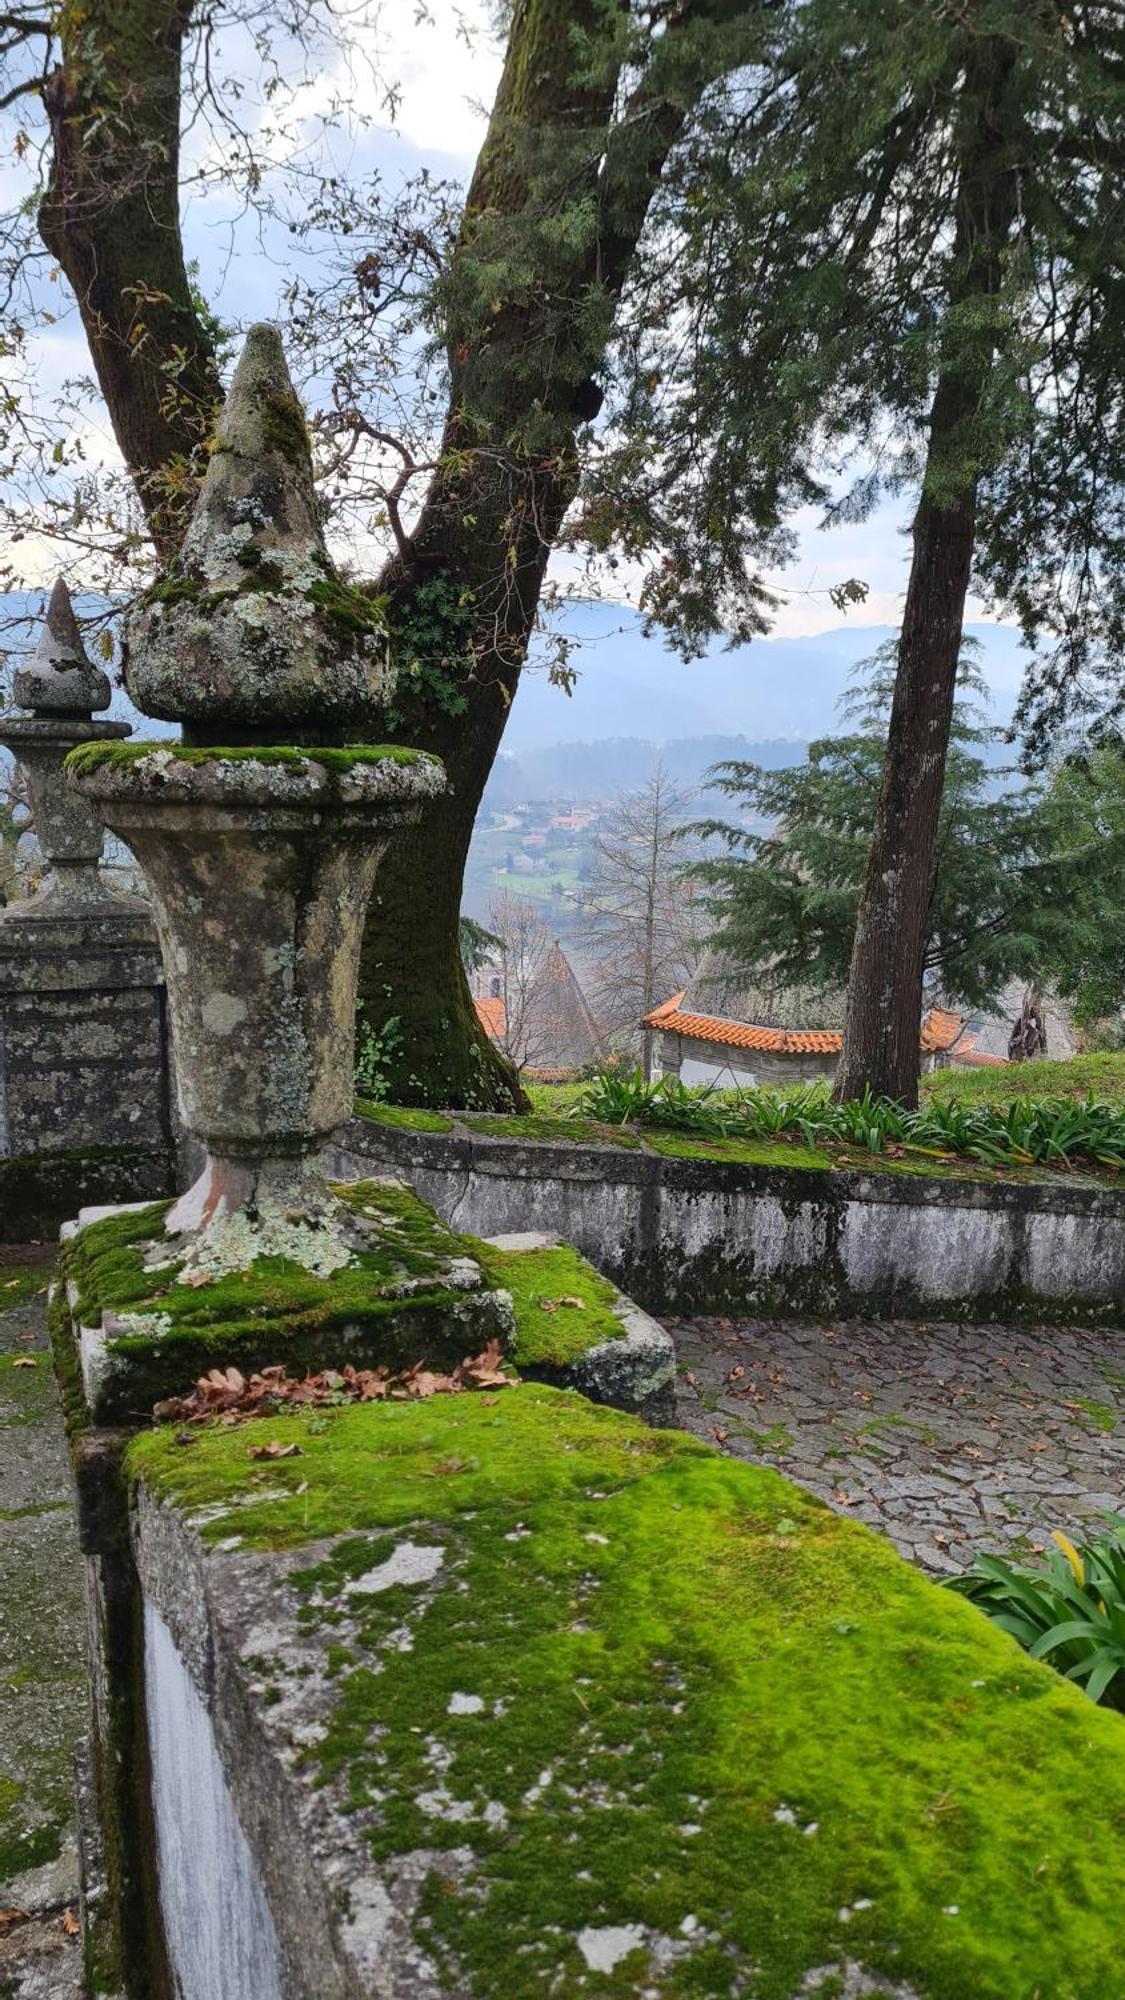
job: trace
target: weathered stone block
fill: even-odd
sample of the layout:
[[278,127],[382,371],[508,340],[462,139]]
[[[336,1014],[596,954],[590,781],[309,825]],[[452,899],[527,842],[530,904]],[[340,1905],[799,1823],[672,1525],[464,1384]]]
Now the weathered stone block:
[[0,1155],[127,1145],[171,1150],[170,1063],[161,960],[151,922],[143,908],[108,910],[104,906],[87,914],[0,917]]
[[423,1360],[434,1366],[452,1366],[497,1340],[504,1351],[513,1345],[513,1317],[508,1294],[492,1289],[465,1241],[455,1236],[401,1183],[368,1182],[347,1190],[355,1247],[347,1265],[320,1276],[301,1266],[300,1223],[265,1246],[267,1253],[235,1273],[193,1267],[163,1234],[167,1204],[141,1204],[113,1211],[88,1209],[63,1229],[69,1339],[89,1419],[97,1424],[143,1421],[157,1401],[186,1392],[209,1369],[235,1367],[243,1374],[281,1364],[293,1375],[330,1367],[402,1367]]

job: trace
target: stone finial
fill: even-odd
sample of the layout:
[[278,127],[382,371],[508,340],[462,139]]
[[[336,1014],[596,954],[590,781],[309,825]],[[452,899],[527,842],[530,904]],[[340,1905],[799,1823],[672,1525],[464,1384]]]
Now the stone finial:
[[90,718],[91,714],[109,707],[112,687],[106,675],[87,656],[66,583],[61,576],[56,580],[49,600],[44,624],[33,654],[14,675],[13,694],[18,707],[43,715]]
[[327,550],[316,504],[308,433],[276,327],[259,324],[248,334],[216,432],[213,452],[182,551],[165,578],[141,598],[128,623],[125,680],[133,700],[147,713],[185,724],[185,739],[192,742],[344,740],[376,716],[392,689],[380,600],[341,582]]

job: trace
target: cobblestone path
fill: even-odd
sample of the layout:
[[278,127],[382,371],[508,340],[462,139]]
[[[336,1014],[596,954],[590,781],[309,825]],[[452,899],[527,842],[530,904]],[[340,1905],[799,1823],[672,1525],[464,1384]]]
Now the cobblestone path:
[[736,1455],[771,1464],[832,1505],[886,1532],[902,1553],[938,1575],[965,1569],[979,1550],[1021,1555],[1041,1549],[1055,1526],[1074,1536],[1125,1510],[1125,1332],[844,1321],[830,1324],[703,1318],[668,1321],[679,1357],[678,1410],[683,1425]]
[[0,1913],[0,1994],[16,2000],[77,2000],[81,1989],[79,1940],[73,1935],[78,1898],[77,1840],[74,1819],[73,1753],[85,1721],[84,1626],[69,1469],[45,1334],[47,1268],[30,1273],[0,1259]]

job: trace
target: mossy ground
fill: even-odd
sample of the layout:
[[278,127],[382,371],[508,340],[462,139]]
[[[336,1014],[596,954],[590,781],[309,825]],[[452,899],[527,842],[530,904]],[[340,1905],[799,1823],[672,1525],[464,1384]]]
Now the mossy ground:
[[[791,2000],[810,1968],[847,1958],[929,2000],[1109,2000],[1120,1993],[1120,1885],[1125,1876],[1125,1721],[1092,1706],[961,1600],[931,1585],[870,1532],[826,1510],[775,1475],[559,1392],[526,1386],[500,1396],[282,1418],[270,1434],[300,1444],[301,1458],[255,1467],[241,1433],[210,1429],[190,1452],[151,1432],[129,1446],[129,1472],[189,1511],[235,1503],[242,1546],[299,1548],[316,1537],[343,1537],[298,1575],[305,1632],[321,1634],[336,1693],[308,1762],[362,1813],[377,1860],[422,1848],[471,1847],[479,1862],[460,1888],[430,1877],[420,1925],[427,1949],[465,1971],[463,1989],[485,2000],[518,2000],[548,1990],[595,1995],[742,1995]],[[343,1596],[404,1531],[446,1552],[437,1585]],[[672,1942],[662,1973],[637,1949],[606,1974],[588,1971],[575,1941],[582,1930],[623,1923]],[[435,1771],[463,1818],[434,1809]],[[455,1693],[481,1697],[479,1713],[449,1713]],[[230,1515],[202,1527],[210,1542],[230,1535]],[[387,1640],[408,1625],[412,1650]]]
[[[73,1745],[86,1717],[79,1568],[68,1494],[69,1478],[49,1357],[41,1346],[46,1272],[0,1265],[0,1908],[14,1903],[21,1876],[58,1860],[73,1824]],[[5,1291],[5,1282],[19,1277],[21,1285]]]
[[1003,1106],[1015,1099],[1095,1098],[1098,1102],[1119,1105],[1125,1103],[1125,1054],[1096,1053],[1065,1060],[989,1066],[967,1070],[941,1069],[922,1079],[920,1089],[923,1098],[949,1097],[968,1102],[986,1102]]
[[8,1264],[0,1260],[0,1313],[7,1313],[17,1307],[27,1298],[46,1290],[50,1274],[49,1269],[42,1264],[32,1265]]

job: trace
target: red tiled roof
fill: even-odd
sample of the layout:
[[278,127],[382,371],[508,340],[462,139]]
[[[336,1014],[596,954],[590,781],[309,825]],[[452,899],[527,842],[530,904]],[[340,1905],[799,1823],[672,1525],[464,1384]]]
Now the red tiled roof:
[[920,1035],[920,1047],[924,1053],[946,1052],[953,1046],[962,1032],[963,1024],[962,1016],[952,1011],[935,1007],[930,1009],[922,1023]]
[[[766,1027],[682,1011],[679,1004],[685,995],[682,991],[644,1017],[642,1026],[675,1032],[694,1039],[765,1053],[788,1054],[840,1054],[843,1042],[841,1030],[790,1030]],[[945,1010],[931,1009],[922,1024],[919,1043],[924,1054],[949,1050],[962,1030],[961,1017]]]
[[713,1017],[680,1011],[679,1003],[685,995],[681,992],[643,1018],[643,1026],[677,1032],[692,1038],[763,1052],[788,1053],[839,1053],[842,1046],[842,1034],[838,1031],[791,1031],[745,1024],[721,1017]]
[[506,1031],[506,1011],[503,997],[476,997],[473,1002],[479,1020],[491,1040],[498,1041],[503,1037]]

